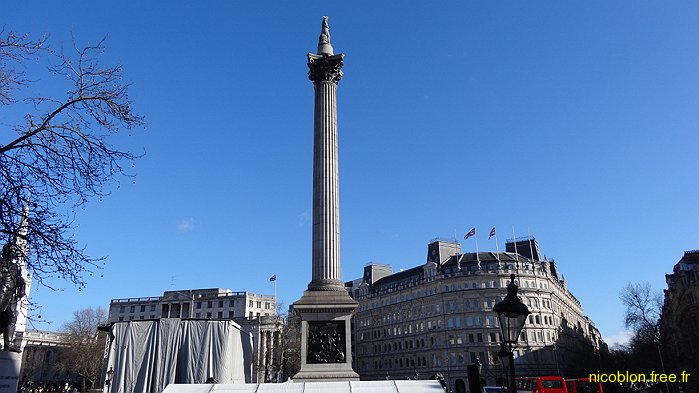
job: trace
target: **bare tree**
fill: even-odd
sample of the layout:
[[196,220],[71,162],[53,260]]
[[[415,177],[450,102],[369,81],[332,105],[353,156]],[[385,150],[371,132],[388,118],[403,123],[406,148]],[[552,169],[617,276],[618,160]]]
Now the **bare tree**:
[[73,314],[73,319],[64,325],[63,329],[67,336],[65,340],[67,347],[59,353],[58,366],[60,370],[76,374],[82,381],[82,392],[94,386],[101,376],[103,365],[103,358],[106,334],[97,330],[98,326],[107,323],[107,311],[102,307],[77,310]]
[[663,301],[661,292],[653,292],[649,283],[628,283],[620,294],[620,299],[626,308],[624,316],[625,326],[633,330],[635,334],[654,341],[659,341],[659,324]]
[[[1,31],[0,36],[0,106],[7,113],[23,113],[13,122],[0,124],[0,238],[4,243],[24,236],[30,245],[31,253],[26,259],[35,280],[50,287],[54,277],[66,280],[82,288],[85,284],[84,276],[101,267],[102,259],[89,256],[73,235],[76,208],[84,207],[89,200],[107,195],[120,178],[132,176],[124,169],[139,156],[110,145],[121,128],[130,129],[144,124],[142,117],[135,112],[128,96],[129,84],[122,81],[122,66],[103,66],[97,61],[104,51],[104,42],[79,48],[74,42],[70,50],[52,50],[43,39],[33,40],[30,36]],[[28,92],[38,79],[51,79],[51,91],[40,94]],[[30,211],[26,236],[19,233],[18,225],[29,199]],[[27,71],[42,68],[28,66],[46,62],[46,73],[27,75]]]
[[626,327],[633,330],[633,335],[627,349],[628,362],[637,370],[650,371],[657,370],[659,365],[661,372],[666,373],[661,348],[660,325],[660,319],[662,311],[663,297],[659,291],[653,291],[649,283],[628,283],[620,294],[620,299],[625,307],[624,321]]

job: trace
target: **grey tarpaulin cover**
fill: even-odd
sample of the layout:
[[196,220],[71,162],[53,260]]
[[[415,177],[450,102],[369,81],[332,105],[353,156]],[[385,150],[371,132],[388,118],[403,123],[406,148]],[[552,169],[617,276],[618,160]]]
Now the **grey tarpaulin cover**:
[[252,369],[252,339],[250,334],[241,330],[240,326],[232,321],[186,320],[172,318],[149,321],[133,321],[116,323],[111,327],[112,338],[110,346],[107,369],[114,370],[108,392],[112,393],[131,392],[162,392],[170,383],[203,383],[211,376],[219,383],[243,383],[251,381]]

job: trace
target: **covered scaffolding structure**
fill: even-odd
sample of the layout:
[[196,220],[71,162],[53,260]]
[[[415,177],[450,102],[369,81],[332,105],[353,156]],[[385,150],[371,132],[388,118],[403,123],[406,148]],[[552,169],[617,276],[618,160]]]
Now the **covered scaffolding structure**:
[[178,318],[165,318],[157,320],[144,320],[114,323],[110,329],[110,340],[108,349],[107,376],[105,383],[105,391],[109,393],[136,392],[161,392],[170,384],[196,384],[214,380],[218,383],[245,383],[251,381],[253,356],[251,335],[241,329],[240,325],[230,320],[182,320]]

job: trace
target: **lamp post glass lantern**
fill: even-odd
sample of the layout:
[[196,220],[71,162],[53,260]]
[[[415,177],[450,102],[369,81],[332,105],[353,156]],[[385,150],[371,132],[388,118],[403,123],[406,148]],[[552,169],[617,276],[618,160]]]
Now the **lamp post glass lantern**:
[[497,313],[501,331],[503,344],[503,349],[508,350],[509,360],[510,392],[516,392],[514,362],[514,348],[516,348],[517,342],[529,314],[531,314],[526,305],[517,297],[518,286],[514,283],[515,275],[511,273],[510,278],[510,282],[507,286],[507,294],[504,300],[494,305],[493,310]]

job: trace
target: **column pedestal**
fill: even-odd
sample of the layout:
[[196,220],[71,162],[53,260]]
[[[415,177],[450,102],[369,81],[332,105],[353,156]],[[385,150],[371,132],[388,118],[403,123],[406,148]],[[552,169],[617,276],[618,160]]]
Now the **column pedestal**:
[[344,291],[306,291],[301,299],[293,304],[294,310],[301,318],[301,370],[293,377],[294,381],[330,381],[335,380],[358,381],[360,376],[352,370],[351,331],[350,319],[359,304]]
[[19,381],[22,354],[8,351],[0,351],[0,393],[16,393]]

